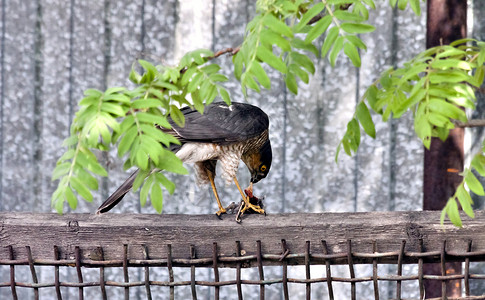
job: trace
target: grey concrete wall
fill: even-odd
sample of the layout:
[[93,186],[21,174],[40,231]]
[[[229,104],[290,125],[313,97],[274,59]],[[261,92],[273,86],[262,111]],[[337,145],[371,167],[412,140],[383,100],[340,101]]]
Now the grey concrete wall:
[[[254,13],[254,1],[202,0],[85,1],[35,0],[30,1],[1,0],[0,12],[0,211],[50,211],[50,196],[57,184],[51,182],[50,175],[57,159],[62,154],[61,141],[68,136],[70,124],[84,89],[109,87],[129,84],[127,79],[132,63],[142,57],[156,63],[173,64],[187,51],[199,48],[217,50],[238,45],[242,40],[245,25]],[[270,72],[273,90],[249,94],[248,101],[261,107],[271,118],[270,136],[274,149],[274,161],[270,175],[263,183],[255,186],[255,194],[266,196],[265,203],[268,213],[295,212],[400,210],[421,210],[423,148],[413,131],[411,116],[385,124],[375,115],[377,138],[364,137],[359,152],[350,158],[342,154],[338,164],[334,162],[335,151],[357,102],[367,87],[387,66],[398,65],[425,49],[425,14],[418,18],[410,11],[391,10],[387,1],[377,1],[378,10],[371,12],[370,21],[377,29],[375,33],[363,37],[369,49],[362,53],[363,66],[358,70],[341,55],[335,68],[331,68],[327,59],[317,59],[317,70],[309,85],[301,84],[299,96],[290,95],[277,73]],[[198,187],[191,176],[170,176],[178,184],[174,196],[164,195],[164,213],[214,213],[217,207],[208,187]],[[115,152],[101,156],[103,163],[109,166],[109,177],[102,181],[93,203],[81,202],[76,212],[94,212],[97,207],[127,176]],[[130,194],[113,212],[155,213],[152,207],[140,208],[137,194]],[[483,38],[485,13],[482,1],[474,0],[474,36]],[[235,186],[225,186],[219,181],[222,199],[226,203],[239,200]],[[233,79],[227,84],[234,101],[245,101],[237,82]],[[282,292],[277,284],[268,288],[268,299],[279,299]],[[228,57],[218,59],[225,73],[231,75],[232,65]],[[358,294],[372,296],[372,284],[359,284]],[[349,288],[336,289],[339,299],[348,298]],[[51,269],[43,268],[39,280],[52,278]],[[179,288],[178,298],[190,297],[190,289]],[[8,281],[7,268],[0,268],[0,282]],[[249,298],[258,292],[258,287],[248,287],[244,291]],[[326,295],[326,288],[312,290],[317,299]],[[75,272],[68,270],[63,273],[64,278],[75,281]],[[135,299],[144,298],[141,288],[131,290]],[[20,269],[18,280],[31,280],[26,268],[24,274]],[[21,299],[32,298],[32,291],[20,290]],[[292,286],[292,295],[304,293],[304,287]],[[249,177],[248,172],[241,167],[240,178],[246,182]],[[200,289],[199,296],[210,298],[210,289]],[[65,294],[75,299],[78,291],[64,289]],[[201,269],[197,275],[207,279],[211,272]],[[402,297],[417,296],[411,287]],[[114,298],[123,293],[113,288],[110,292]],[[303,274],[304,269],[292,268],[293,274]],[[0,299],[11,291],[0,288]],[[54,289],[40,293],[48,299]],[[116,269],[106,272],[121,279]],[[247,276],[257,276],[256,270],[247,270]],[[84,279],[98,274],[87,270]],[[142,277],[141,273],[134,270],[131,278]],[[346,269],[336,269],[334,274],[345,274]],[[164,300],[167,295],[161,292],[156,297]],[[387,284],[381,284],[382,292],[387,292]],[[185,277],[186,273],[182,271],[175,276]],[[267,272],[279,274],[279,268]],[[235,292],[228,287],[226,294]],[[314,272],[325,272],[315,267]],[[91,295],[95,300],[97,290]]]

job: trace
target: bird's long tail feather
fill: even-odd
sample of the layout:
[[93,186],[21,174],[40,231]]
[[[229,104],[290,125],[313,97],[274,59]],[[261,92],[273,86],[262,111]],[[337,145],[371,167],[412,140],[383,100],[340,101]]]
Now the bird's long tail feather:
[[132,187],[139,170],[136,170],[134,173],[129,176],[126,180],[112,195],[108,197],[102,205],[97,209],[96,214],[99,214],[107,212],[110,210],[120,202],[126,194],[130,191]]

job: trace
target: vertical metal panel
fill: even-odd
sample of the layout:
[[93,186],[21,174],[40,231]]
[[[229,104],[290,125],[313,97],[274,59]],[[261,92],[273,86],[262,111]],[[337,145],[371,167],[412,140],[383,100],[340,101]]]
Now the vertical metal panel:
[[[50,182],[50,173],[61,152],[60,143],[68,135],[69,125],[84,90],[88,88],[104,89],[108,86],[126,85],[132,63],[139,57],[158,63],[174,64],[187,51],[203,47],[215,50],[237,46],[241,43],[246,23],[254,12],[254,3],[250,1],[209,0],[199,1],[88,1],[82,0],[60,1],[8,1],[1,2],[0,89],[0,160],[0,210],[45,211],[50,209],[50,194],[56,185]],[[260,106],[269,114],[271,123],[270,135],[274,149],[274,161],[269,178],[254,187],[257,195],[266,195],[265,203],[269,213],[283,212],[358,211],[395,209],[402,210],[417,209],[421,203],[422,167],[422,147],[414,134],[411,116],[393,122],[392,128],[381,122],[379,116],[375,116],[378,137],[375,141],[365,136],[359,153],[351,159],[342,154],[338,164],[334,163],[335,149],[354,110],[355,104],[366,88],[386,66],[398,65],[424,49],[424,16],[416,17],[410,10],[402,11],[392,10],[387,3],[378,1],[378,10],[371,13],[371,22],[378,28],[374,34],[363,36],[369,49],[362,53],[363,68],[358,72],[342,54],[335,68],[330,67],[327,59],[317,59],[317,70],[309,85],[301,84],[299,96],[290,95],[277,72],[269,71],[273,90],[260,93],[250,92],[247,101]],[[208,188],[197,186],[191,176],[171,176],[178,188],[173,196],[164,195],[164,213],[213,213],[217,208]],[[104,181],[92,204],[80,201],[78,212],[93,212],[104,196],[115,189],[129,174],[122,170],[121,161],[114,152],[101,158],[109,167],[110,177]],[[154,212],[151,207],[140,209],[138,195],[130,193],[115,212]],[[483,38],[484,1],[474,0],[474,36]],[[224,204],[240,200],[234,186],[226,186],[217,180]],[[237,82],[232,77],[226,85],[235,101],[245,101]],[[217,59],[226,74],[231,74],[230,56]],[[247,182],[249,177],[242,163],[240,181]],[[483,136],[483,132],[475,129],[472,145]],[[480,94],[477,115],[483,115]],[[117,291],[107,288],[108,296],[119,295]],[[281,287],[273,285],[266,288],[268,293]],[[301,293],[290,286],[290,295]],[[361,291],[372,291],[371,283]],[[251,289],[245,288],[243,292],[247,298]],[[197,272],[196,276],[207,276],[207,272]],[[312,295],[322,295],[313,288]],[[349,290],[335,296],[348,295]]]
[[[468,28],[472,30],[472,37],[481,40],[485,40],[485,14],[485,1],[473,0],[469,6],[472,10],[469,17],[472,21],[472,25]],[[481,127],[475,128],[465,129],[465,149],[468,161],[482,148],[482,142],[485,138],[485,128]],[[473,119],[485,119],[485,85],[482,85],[481,89],[477,93],[477,106],[471,117]],[[485,284],[477,281],[470,280],[469,287],[471,293],[485,290]],[[473,201],[475,202],[474,207],[478,209],[483,209],[485,205],[485,197],[472,194]],[[476,263],[470,265],[470,272],[485,269],[485,263]],[[478,177],[482,184],[485,184],[485,179],[481,177]]]
[[34,167],[34,149],[33,145],[34,125],[34,106],[35,72],[34,68],[35,60],[35,50],[37,9],[38,1],[15,3],[11,1],[7,1],[4,7],[5,11],[5,17],[3,26],[5,31],[3,64],[5,77],[3,81],[2,93],[4,97],[2,103],[3,121],[1,125],[3,134],[2,149],[2,188],[1,201],[3,210],[32,211],[31,204],[25,199],[33,199],[33,192],[31,186],[35,175],[32,171]]

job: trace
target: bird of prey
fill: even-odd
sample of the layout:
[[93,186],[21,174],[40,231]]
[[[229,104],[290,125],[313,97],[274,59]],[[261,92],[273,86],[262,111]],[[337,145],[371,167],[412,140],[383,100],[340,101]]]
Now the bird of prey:
[[[239,184],[236,175],[240,159],[245,163],[251,175],[249,190],[252,196],[252,185],[266,177],[270,169],[272,160],[272,151],[268,133],[269,123],[268,116],[259,108],[250,104],[233,102],[229,106],[221,102],[206,106],[203,114],[189,107],[182,108],[181,110],[185,118],[185,127],[179,127],[169,118],[172,129],[157,127],[161,130],[175,137],[180,141],[180,145],[171,145],[170,150],[174,152],[178,158],[187,163],[194,163],[198,184],[210,183],[219,208],[216,213],[217,217],[227,211],[222,205],[214,181],[216,173],[216,163],[220,161],[222,172],[222,178],[228,183],[234,182],[244,201],[240,210],[240,215],[249,209],[262,214],[264,210],[258,205],[252,204],[248,195],[244,193]],[[103,213],[108,211],[116,205],[132,187],[138,171],[136,171],[98,208],[97,213]]]

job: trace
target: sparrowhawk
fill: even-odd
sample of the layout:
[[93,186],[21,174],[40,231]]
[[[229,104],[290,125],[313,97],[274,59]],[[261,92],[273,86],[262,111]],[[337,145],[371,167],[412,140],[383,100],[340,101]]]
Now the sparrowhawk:
[[[198,183],[210,183],[219,207],[216,213],[219,216],[227,211],[222,205],[214,181],[216,173],[216,163],[220,161],[222,172],[222,178],[228,183],[235,183],[244,201],[241,212],[251,209],[259,213],[265,213],[262,208],[250,202],[249,196],[244,193],[239,184],[236,175],[240,159],[245,163],[251,175],[249,190],[252,195],[252,184],[257,182],[266,177],[270,169],[272,160],[272,151],[268,133],[269,125],[268,116],[258,107],[244,103],[233,102],[229,106],[224,103],[213,103],[205,107],[203,114],[189,107],[182,108],[181,111],[185,118],[185,127],[179,127],[173,120],[169,118],[172,129],[158,128],[180,140],[180,145],[171,145],[170,150],[174,152],[178,158],[187,163],[194,163]],[[132,187],[138,171],[136,171],[99,207],[97,213],[103,213],[108,211],[116,205]]]

